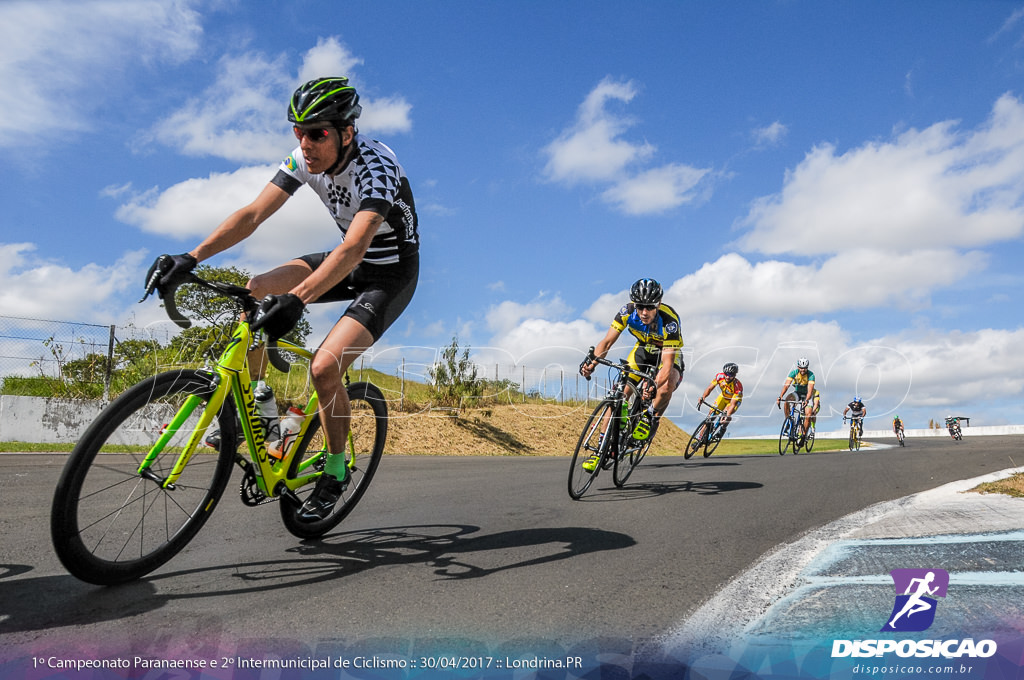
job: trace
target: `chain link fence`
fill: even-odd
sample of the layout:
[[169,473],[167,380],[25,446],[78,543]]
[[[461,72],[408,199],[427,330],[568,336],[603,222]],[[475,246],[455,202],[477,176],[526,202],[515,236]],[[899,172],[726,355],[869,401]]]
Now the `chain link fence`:
[[[0,394],[49,397],[54,396],[109,399],[126,386],[113,381],[126,341],[152,341],[154,346],[167,347],[175,333],[165,324],[146,328],[5,316],[0,316]],[[508,361],[480,359],[471,363],[482,386],[481,394],[471,398],[509,403],[533,401],[561,404],[574,404],[602,396],[609,382],[601,375],[588,382],[578,374],[577,367],[584,354],[565,351],[565,357],[541,367]],[[424,388],[432,383],[432,368],[441,361],[443,347],[403,346],[369,350],[356,361],[349,373],[353,380],[379,380],[382,374],[388,378],[385,389],[400,407],[407,402],[424,402]],[[297,397],[310,391],[307,366],[300,365],[287,377],[288,391]],[[159,370],[172,367],[164,364]]]
[[[0,393],[36,396],[72,396],[109,398],[115,363],[114,359],[117,346],[127,340],[145,340],[165,344],[170,341],[171,332],[161,329],[141,329],[130,326],[120,326],[8,316],[0,316]],[[71,383],[77,384],[82,394],[70,394],[66,388]]]

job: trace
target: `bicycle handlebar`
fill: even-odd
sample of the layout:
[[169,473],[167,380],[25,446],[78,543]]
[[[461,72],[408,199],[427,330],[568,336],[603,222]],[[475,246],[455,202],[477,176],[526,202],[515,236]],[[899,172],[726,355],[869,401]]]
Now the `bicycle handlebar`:
[[[183,280],[163,290],[158,290],[158,284],[162,273],[157,269],[147,284],[145,293],[139,302],[145,301],[154,291],[158,291],[168,316],[175,324],[184,329],[191,328],[192,322],[178,310],[175,300],[175,294],[180,285],[191,283],[204,287],[222,295],[235,298],[242,306],[247,319],[252,318],[260,302],[252,296],[248,288],[224,282],[207,281],[190,271]],[[282,373],[290,372],[290,364],[281,354],[276,339],[266,339],[268,359],[273,366]]]
[[[596,356],[595,351],[595,347],[591,346],[588,351],[587,356],[580,365],[581,370],[585,364],[595,363],[622,370],[632,375],[636,376],[643,382],[649,383],[653,388],[657,388],[655,376],[652,372],[632,368],[625,359],[620,359],[618,363]],[[589,381],[591,376],[583,376]]]

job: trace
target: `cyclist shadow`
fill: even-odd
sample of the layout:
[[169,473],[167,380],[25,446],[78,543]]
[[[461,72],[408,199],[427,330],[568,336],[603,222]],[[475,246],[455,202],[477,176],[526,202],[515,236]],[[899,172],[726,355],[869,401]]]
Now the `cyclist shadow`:
[[697,482],[686,480],[682,480],[678,482],[632,482],[621,488],[610,487],[597,490],[610,492],[603,494],[596,493],[581,500],[595,502],[616,502],[627,501],[664,496],[676,493],[695,493],[699,495],[716,495],[724,493],[762,488],[764,484],[753,482],[729,481],[709,481]]
[[[379,567],[424,564],[432,568],[440,580],[456,580],[485,577],[503,571],[550,563],[597,552],[629,548],[637,543],[632,537],[618,532],[582,527],[535,528],[506,531],[476,536],[479,527],[454,525],[455,532],[435,536],[430,530],[445,527],[432,525],[420,526],[382,528],[333,534],[319,541],[311,541],[291,550],[304,554],[335,556],[345,561],[345,573]],[[507,560],[509,551],[521,550],[534,557],[513,561]]]
[[[96,587],[66,575],[17,578],[33,570],[33,566],[13,564],[0,565],[0,634],[98,623],[147,614],[167,606],[170,602],[251,593],[263,593],[330,581],[376,568],[426,565],[439,580],[456,580],[485,577],[502,571],[546,564],[603,551],[624,549],[635,545],[635,539],[623,533],[583,527],[536,528],[477,535],[481,527],[466,525],[419,525],[360,530],[332,534],[318,541],[308,541],[284,551],[293,555],[259,562],[228,563],[160,573],[116,587]],[[530,556],[509,560],[510,549]],[[192,589],[200,576],[209,587]]]

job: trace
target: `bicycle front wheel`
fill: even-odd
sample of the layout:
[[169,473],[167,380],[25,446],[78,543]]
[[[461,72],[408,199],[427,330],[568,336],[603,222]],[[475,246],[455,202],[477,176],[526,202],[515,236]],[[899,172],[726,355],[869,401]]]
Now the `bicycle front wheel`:
[[856,430],[856,428],[852,428],[849,437],[849,451],[856,451],[860,449],[860,444]]
[[[582,497],[589,488],[598,474],[607,457],[612,438],[612,418],[617,417],[615,400],[607,399],[597,405],[585,424],[570,462],[568,478],[568,492],[571,498],[577,500]],[[591,469],[585,469],[584,464],[588,465]],[[588,463],[591,458],[596,459]]]
[[710,457],[720,444],[725,432],[727,426],[719,421],[716,427],[712,430],[707,442],[703,455],[705,458]]
[[[209,518],[229,480],[235,455],[236,419],[233,402],[227,399],[210,428],[219,427],[222,435],[219,452],[200,445],[173,484],[166,481],[215,389],[214,375],[206,371],[178,370],[156,375],[132,387],[110,403],[84,433],[68,459],[56,489],[51,510],[51,536],[58,558],[71,574],[84,581],[101,585],[113,585],[134,580],[158,568],[183,549]],[[149,452],[176,416],[182,419],[174,433],[145,470],[139,471]]]
[[788,417],[784,422],[781,429],[778,446],[779,454],[784,456],[791,444],[795,444],[792,438],[793,428],[793,423]]
[[[302,504],[313,491],[314,485],[310,483],[297,491],[294,497],[282,496],[280,506],[282,522],[288,531],[298,538],[308,539],[322,536],[335,527],[351,512],[365,493],[380,463],[386,441],[388,417],[386,402],[380,390],[371,383],[352,383],[348,388],[351,411],[350,436],[344,453],[348,466],[348,486],[330,514],[322,520],[309,522],[297,517]],[[302,441],[291,462],[289,477],[296,477],[309,468],[322,472],[325,462],[326,444],[318,413],[313,418]]]
[[705,446],[705,442],[706,434],[710,426],[709,420],[705,419],[694,431],[691,436],[684,452],[684,459],[690,459],[698,451]]

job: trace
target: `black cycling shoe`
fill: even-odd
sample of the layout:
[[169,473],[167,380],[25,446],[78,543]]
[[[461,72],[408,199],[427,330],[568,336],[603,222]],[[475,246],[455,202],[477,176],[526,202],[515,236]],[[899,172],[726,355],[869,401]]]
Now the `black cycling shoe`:
[[297,515],[300,520],[308,522],[321,521],[329,515],[348,486],[348,480],[340,481],[335,477],[325,473],[321,475],[312,493],[301,507]]

